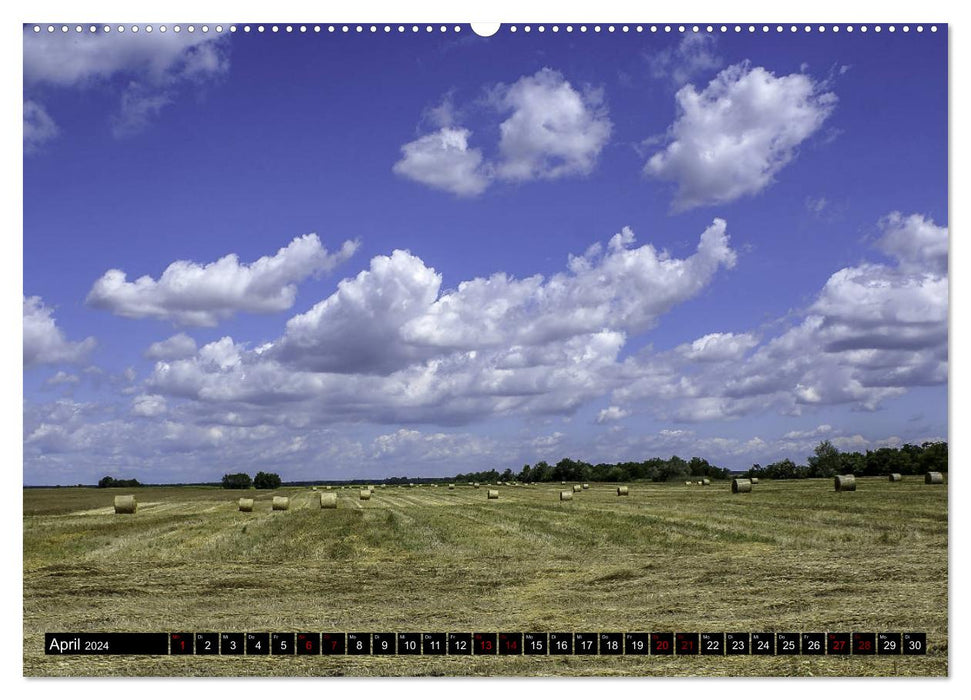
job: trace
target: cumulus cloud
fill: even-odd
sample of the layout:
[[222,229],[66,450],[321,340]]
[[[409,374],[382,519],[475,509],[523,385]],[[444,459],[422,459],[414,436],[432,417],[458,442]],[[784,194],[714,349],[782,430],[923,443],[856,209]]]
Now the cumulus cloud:
[[24,369],[43,364],[72,363],[82,363],[96,344],[94,338],[90,337],[82,341],[68,341],[63,332],[57,325],[53,315],[53,309],[45,304],[39,296],[24,297],[23,301],[23,359]]
[[608,408],[600,410],[595,421],[599,424],[603,424],[608,422],[617,421],[627,417],[630,415],[630,411],[616,406],[609,406]]
[[56,124],[46,111],[43,106],[32,100],[25,98],[23,109],[23,142],[24,152],[29,154],[37,151],[46,143],[56,137],[60,131]]
[[715,52],[716,37],[712,34],[705,34],[700,33],[686,33],[676,47],[664,49],[648,57],[648,64],[653,78],[668,78],[673,85],[680,87],[696,75],[707,73],[721,67],[723,61]]
[[685,357],[696,362],[722,362],[739,360],[750,349],[758,345],[758,340],[755,336],[745,333],[740,334],[726,333],[710,333],[679,348]]
[[421,137],[402,146],[402,158],[393,167],[393,172],[426,185],[464,196],[479,195],[488,187],[491,175],[488,168],[483,165],[483,156],[480,149],[469,148],[468,141],[471,133],[468,129],[444,127],[436,132]]
[[708,363],[705,351],[734,343],[713,343],[709,335],[665,353],[629,358],[625,363],[626,383],[614,393],[615,400],[629,402],[638,398],[660,399],[669,417],[691,421],[724,420],[772,408],[782,413],[799,414],[806,407],[847,403],[864,410],[875,410],[887,399],[902,395],[909,387],[938,385],[947,382],[947,292],[946,259],[941,259],[941,241],[946,255],[947,229],[926,218],[890,216],[876,247],[899,258],[894,266],[866,262],[834,272],[796,324],[766,342],[753,346],[754,337],[746,334],[743,346],[725,354],[726,364]]
[[[605,252],[594,246],[582,256],[569,258],[569,270],[545,279],[540,274],[520,280],[501,273],[460,283],[456,289],[440,295],[441,276],[415,255],[402,251],[372,259],[370,269],[340,283],[337,293],[288,322],[286,333],[274,351],[281,360],[315,371],[387,373],[408,364],[450,352],[473,352],[489,349],[529,348],[610,329],[638,333],[650,328],[662,314],[704,289],[720,267],[731,268],[735,262],[724,220],[716,219],[702,234],[695,253],[684,259],[673,258],[648,244],[636,248],[634,234],[628,227],[611,238]],[[520,350],[506,357],[507,362],[523,362],[528,350]]]
[[744,62],[726,68],[700,92],[692,85],[686,85],[677,92],[678,115],[668,134],[668,144],[649,158],[644,169],[648,175],[676,183],[677,191],[673,206],[677,210],[727,202],[760,192],[772,182],[776,174],[796,156],[797,147],[819,129],[836,106],[836,95],[825,91],[825,86],[804,73],[778,77],[766,69]]
[[76,375],[67,373],[60,369],[57,373],[45,380],[45,384],[49,386],[66,385],[75,385],[80,382],[80,378]]
[[195,340],[183,332],[170,337],[165,340],[156,342],[151,344],[144,354],[147,359],[160,360],[170,360],[186,358],[195,354],[197,347]]
[[[24,31],[24,85],[29,92],[42,87],[68,89],[106,88],[120,91],[119,109],[113,120],[113,131],[119,138],[137,133],[157,117],[162,108],[174,100],[179,91],[189,86],[198,86],[224,75],[229,69],[228,34],[194,32],[110,33],[99,32],[64,35]],[[25,109],[25,132],[28,115]],[[113,81],[121,84],[112,88]]]
[[355,241],[346,241],[337,253],[328,253],[315,233],[296,238],[273,256],[265,256],[251,263],[240,263],[236,254],[229,254],[214,262],[203,265],[190,261],[177,261],[168,266],[158,280],[145,275],[130,283],[124,272],[117,269],[108,270],[93,286],[87,297],[88,305],[130,318],[151,318],[171,321],[180,325],[212,326],[238,312],[269,313],[286,310],[292,306],[296,297],[296,284],[312,274],[329,271],[352,255],[359,244]]
[[500,109],[512,110],[512,114],[500,124],[499,161],[496,167],[498,177],[516,181],[559,178],[564,176],[588,174],[593,168],[597,158],[609,138],[612,128],[600,91],[589,89],[579,92],[557,71],[545,68],[530,76],[525,76],[509,87],[501,86],[494,91],[494,101]]
[[509,114],[498,126],[500,135],[495,159],[486,159],[481,149],[469,147],[472,132],[453,123],[455,116],[450,98],[434,111],[432,117],[442,127],[402,146],[402,158],[392,167],[395,173],[434,188],[465,196],[479,195],[496,179],[519,182],[590,174],[599,155],[609,138],[612,128],[601,92],[592,88],[576,89],[557,71],[545,68],[530,76],[524,76],[511,85],[500,84],[491,88],[487,102],[501,114]]
[[164,397],[159,395],[149,395],[143,394],[133,398],[131,411],[134,416],[151,417],[155,417],[166,413],[167,409],[167,403]]

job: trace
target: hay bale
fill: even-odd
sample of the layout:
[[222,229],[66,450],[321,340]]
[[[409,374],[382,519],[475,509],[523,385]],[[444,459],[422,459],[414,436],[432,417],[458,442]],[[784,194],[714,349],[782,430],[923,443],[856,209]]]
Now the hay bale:
[[566,485],[566,481],[564,480],[565,481],[561,481],[561,485]]
[[754,485],[757,485],[759,482],[759,478],[757,477],[752,477],[748,480]]
[[328,485],[329,486],[325,486],[325,489],[329,491],[332,490],[332,486]]
[[318,487],[314,486],[312,487],[312,491],[317,491],[318,489]]
[[582,491],[582,486],[580,485],[574,485],[572,489],[573,492],[578,492]]
[[709,478],[705,478],[702,480],[702,484],[706,486],[711,484],[711,480]]
[[581,486],[582,489],[585,490],[589,489],[589,484],[587,483],[583,483]]
[[337,494],[331,493],[321,493],[319,497],[321,509],[336,509],[338,506]]
[[284,511],[289,509],[290,502],[288,497],[274,496],[272,500],[272,510],[279,510]]
[[473,488],[477,489],[480,488],[479,482],[478,484],[477,482],[472,484]]
[[455,484],[453,483],[448,484],[448,490],[454,490],[455,488]]
[[490,499],[498,499],[499,497],[499,492],[500,491],[492,489],[488,490],[487,498]]
[[573,499],[573,495],[574,491],[561,491],[559,495],[560,501],[568,501]]
[[899,473],[893,473],[889,474],[889,481],[892,482],[897,482],[902,481],[902,475]]
[[691,486],[693,482],[689,481],[685,481],[685,485],[687,486]]
[[928,472],[925,476],[925,484],[944,484],[944,478],[943,473],[939,472]]
[[834,479],[834,484],[836,492],[851,491],[855,491],[856,487],[855,476],[851,474],[849,475],[837,475]]
[[362,489],[360,492],[360,500],[370,500],[372,493],[369,489]]
[[732,480],[731,489],[732,493],[748,493],[752,491],[752,482],[748,479],[737,478]]
[[254,507],[254,499],[250,498],[240,498],[238,501],[238,510],[241,512],[252,512]]
[[134,495],[120,495],[114,497],[114,510],[116,514],[134,514],[137,510],[137,502]]
[[621,486],[617,487],[617,495],[620,496],[628,496],[629,494],[629,487],[625,486]]

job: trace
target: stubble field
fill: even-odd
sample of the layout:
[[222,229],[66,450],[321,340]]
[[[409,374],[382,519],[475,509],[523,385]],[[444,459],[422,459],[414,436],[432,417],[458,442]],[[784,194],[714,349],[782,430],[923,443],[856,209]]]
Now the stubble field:
[[[257,499],[254,513],[238,513],[236,502],[243,492],[201,487],[118,489],[25,489],[23,493],[24,557],[24,674],[30,676],[320,676],[534,676],[590,675],[607,676],[939,676],[947,674],[947,486],[928,486],[917,476],[897,484],[878,478],[859,478],[856,493],[835,493],[830,480],[764,481],[749,494],[730,494],[729,485],[630,484],[630,496],[618,499],[614,484],[593,484],[570,502],[558,502],[559,484],[500,488],[499,500],[486,500],[486,488],[377,488],[370,502],[358,500],[358,489],[338,489],[338,510],[320,510],[316,493],[305,487],[244,494]],[[928,655],[908,657],[519,656],[61,657],[43,654],[45,631],[377,632],[518,631],[927,632]],[[115,515],[111,504],[114,494],[135,493],[140,505],[135,515]],[[290,496],[290,511],[270,511],[273,495]]]

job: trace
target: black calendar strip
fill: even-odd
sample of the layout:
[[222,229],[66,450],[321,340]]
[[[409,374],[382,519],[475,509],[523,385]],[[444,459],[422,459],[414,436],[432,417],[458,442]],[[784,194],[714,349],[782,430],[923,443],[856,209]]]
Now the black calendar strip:
[[816,655],[821,656],[889,656],[926,654],[926,633],[920,632],[755,632],[654,632],[571,632],[186,632],[164,633],[45,633],[45,653],[49,655],[121,655],[320,656],[415,656],[419,655],[458,656],[561,656],[565,655],[698,656]]

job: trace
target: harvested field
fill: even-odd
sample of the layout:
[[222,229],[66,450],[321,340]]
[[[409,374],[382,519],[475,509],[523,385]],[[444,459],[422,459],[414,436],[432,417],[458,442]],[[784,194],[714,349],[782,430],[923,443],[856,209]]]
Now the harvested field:
[[[119,518],[113,511],[114,489],[24,489],[24,674],[28,676],[193,675],[397,676],[402,675],[746,675],[925,676],[947,674],[947,486],[928,488],[917,478],[891,484],[885,477],[858,478],[859,490],[849,496],[834,492],[832,480],[763,481],[751,497],[733,497],[726,481],[710,489],[685,489],[679,484],[636,483],[626,498],[617,498],[616,484],[594,484],[566,508],[559,504],[559,483],[505,491],[497,502],[466,485],[448,489],[392,489],[366,502],[353,490],[336,491],[338,509],[320,509],[319,495],[306,488],[283,488],[270,492],[183,487],[137,489],[138,513]],[[156,657],[53,657],[42,654],[44,631],[473,631],[926,631],[929,655],[921,657],[596,657]],[[290,497],[289,511],[270,511],[272,496]],[[242,495],[257,500],[252,514],[237,511]],[[738,594],[759,604],[738,605]]]

